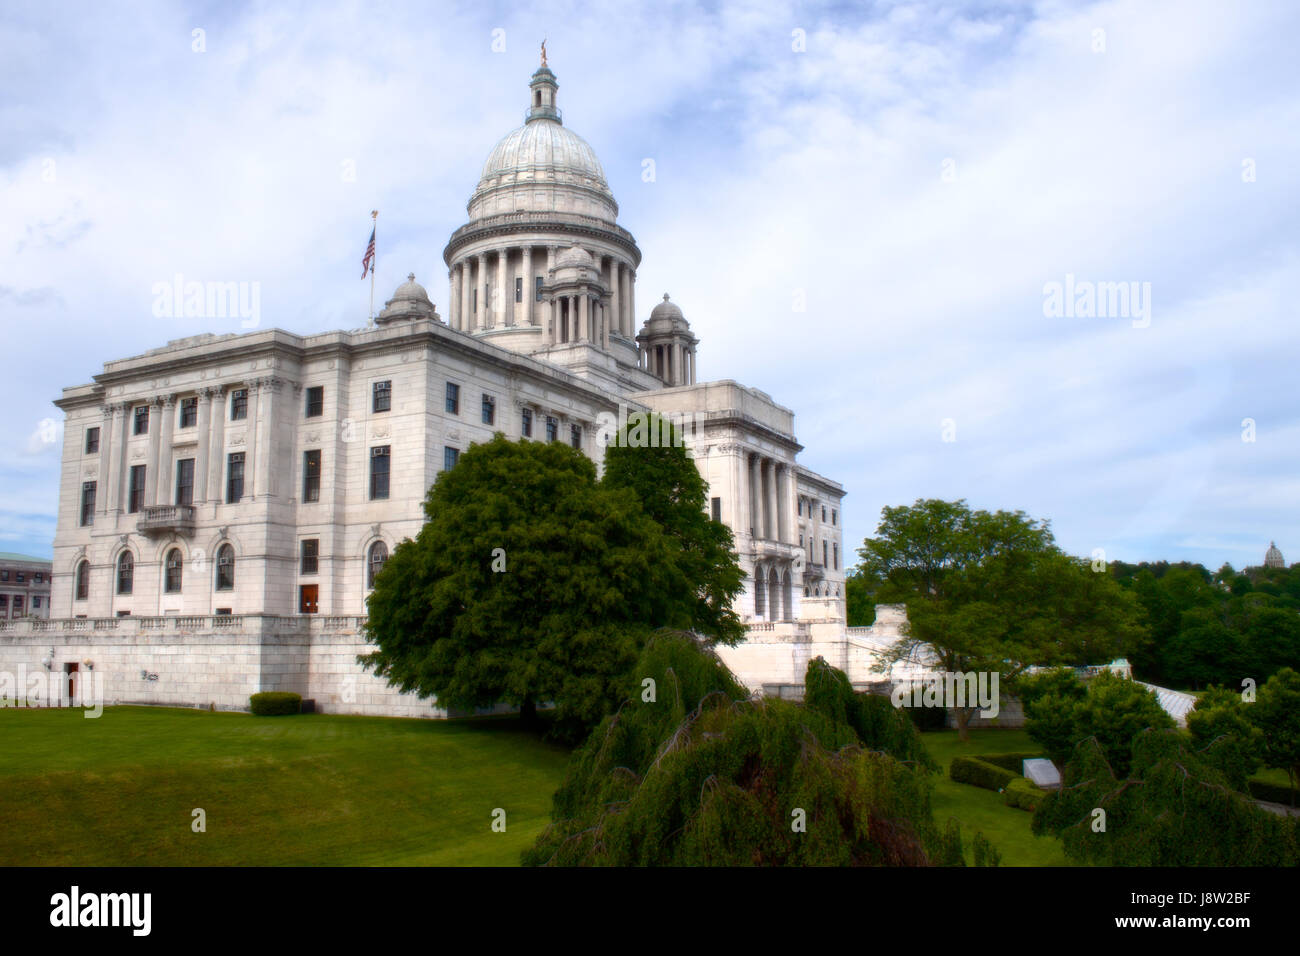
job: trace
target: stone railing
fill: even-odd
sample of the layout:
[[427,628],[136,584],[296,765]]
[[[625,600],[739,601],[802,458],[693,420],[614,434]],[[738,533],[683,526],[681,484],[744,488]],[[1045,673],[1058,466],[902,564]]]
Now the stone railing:
[[137,527],[141,533],[158,532],[168,532],[189,535],[195,533],[195,507],[186,505],[145,506],[140,516]]
[[134,616],[102,618],[42,619],[30,618],[0,621],[0,640],[40,634],[129,635],[153,635],[163,633],[192,633],[208,631],[223,633],[323,633],[360,630],[366,620],[364,616],[282,615],[249,614],[245,615],[190,615]]

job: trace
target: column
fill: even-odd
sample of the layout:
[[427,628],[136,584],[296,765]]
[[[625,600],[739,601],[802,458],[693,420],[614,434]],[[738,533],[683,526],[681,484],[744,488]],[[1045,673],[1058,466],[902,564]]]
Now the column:
[[577,296],[578,302],[578,315],[579,341],[586,342],[591,340],[590,329],[590,297],[588,293],[584,291],[581,295]]
[[268,496],[276,494],[277,477],[272,466],[274,436],[278,401],[277,396],[282,384],[279,379],[270,378],[264,380],[260,389],[259,403],[258,454],[258,462],[257,495]]
[[193,502],[196,506],[206,500],[209,455],[210,421],[212,408],[213,388],[204,388],[199,390],[199,402],[196,425],[198,444],[194,472]]
[[778,538],[782,543],[791,544],[790,538],[789,515],[787,506],[789,499],[789,471],[788,466],[782,463],[776,465],[777,493],[777,528]]
[[225,459],[224,436],[224,425],[226,417],[226,393],[223,385],[212,389],[213,397],[209,426],[210,434],[208,443],[209,453],[209,461],[207,491],[207,500],[218,503],[224,500],[223,485],[223,470]]
[[763,522],[764,536],[769,541],[776,541],[776,516],[777,512],[776,497],[776,462],[770,458],[763,458],[763,489],[767,494],[767,505],[763,510]]
[[535,280],[532,270],[532,246],[525,246],[522,251],[522,263],[521,267],[523,279],[524,323],[529,326],[535,325],[534,303],[536,295],[535,288]]
[[96,500],[95,504],[96,522],[101,515],[106,517],[111,507],[110,473],[112,460],[113,436],[113,405],[105,404],[101,410],[101,423],[99,427],[99,460],[97,474]]
[[626,335],[621,308],[622,297],[620,288],[621,278],[621,263],[616,259],[610,256],[610,287],[611,293],[609,322],[616,325],[616,329],[620,335]]
[[261,387],[264,380],[258,379],[247,382],[248,409],[244,437],[244,450],[245,498],[253,499],[259,490],[258,478],[261,457],[258,444],[260,411],[262,403],[261,396]]
[[448,299],[448,316],[447,320],[450,328],[456,328],[458,305],[457,301],[459,292],[457,277],[456,266],[452,265],[448,273],[449,286]]
[[487,278],[487,253],[478,253],[477,258],[477,274],[475,280],[475,296],[477,303],[473,326],[477,330],[486,328],[486,318],[489,305],[489,292]]
[[113,512],[122,512],[122,479],[126,457],[126,433],[123,424],[129,419],[128,406],[122,403],[115,403],[110,407],[111,421],[110,427],[113,445],[109,460],[106,491],[109,502],[108,507]]
[[749,459],[750,529],[752,536],[756,539],[761,538],[763,534],[762,525],[762,495],[761,474],[758,455],[751,455]]
[[[546,319],[549,329],[545,339],[549,345],[556,343],[560,338],[558,326],[560,308],[553,294],[548,304],[548,315]],[[557,245],[547,245],[547,282],[551,281],[557,249]]]
[[461,290],[460,311],[458,329],[462,331],[469,331],[472,327],[472,316],[470,312],[473,286],[472,281],[472,265],[468,259],[462,259],[459,265],[461,272]]
[[634,329],[636,324],[635,303],[635,272],[629,269],[628,280],[628,297],[629,328]]
[[498,249],[498,310],[494,317],[494,324],[497,324],[497,314],[499,314],[501,326],[513,326],[513,296],[508,288],[509,254],[508,248]]

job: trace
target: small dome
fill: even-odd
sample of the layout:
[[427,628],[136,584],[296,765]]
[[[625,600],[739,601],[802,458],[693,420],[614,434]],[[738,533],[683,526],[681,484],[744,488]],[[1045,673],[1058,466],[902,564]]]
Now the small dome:
[[662,302],[652,309],[650,316],[650,321],[661,320],[684,320],[683,314],[679,307],[670,301],[669,294],[665,293]]
[[1270,546],[1265,555],[1264,566],[1270,568],[1284,568],[1285,564],[1284,557],[1274,542],[1270,542]]
[[434,304],[430,301],[426,289],[415,281],[414,273],[409,273],[406,281],[396,289],[391,299],[386,302],[385,307],[376,318],[376,322],[384,324],[392,321],[426,319],[439,320]]
[[557,256],[555,265],[557,269],[568,267],[581,267],[595,269],[595,264],[593,258],[587,251],[578,246],[572,246]]

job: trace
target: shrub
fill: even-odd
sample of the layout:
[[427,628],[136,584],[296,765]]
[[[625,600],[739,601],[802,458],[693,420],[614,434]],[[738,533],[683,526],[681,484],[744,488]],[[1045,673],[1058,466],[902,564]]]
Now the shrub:
[[289,692],[262,692],[250,696],[250,710],[253,715],[264,716],[290,715],[300,713],[302,697],[298,694]]
[[1019,776],[1023,774],[1023,761],[1029,759],[1039,759],[1045,756],[1040,752],[1017,752],[1013,753],[985,754],[970,755],[976,758],[992,764]]
[[926,732],[946,729],[948,718],[948,709],[941,707],[906,707],[901,709],[907,712],[918,731]]
[[972,842],[972,848],[975,867],[996,867],[1000,865],[1002,857],[999,851],[979,832],[975,836]]
[[1270,802],[1295,806],[1300,795],[1295,789],[1287,786],[1258,780],[1250,780],[1247,785],[1250,795],[1255,799]]
[[952,760],[949,771],[950,778],[955,782],[971,784],[989,790],[1000,791],[1021,775],[1006,770],[978,757],[970,756],[957,756]]
[[1032,812],[1036,810],[1046,793],[1031,781],[1023,777],[1017,777],[1008,784],[1003,793],[1004,803],[1011,807]]

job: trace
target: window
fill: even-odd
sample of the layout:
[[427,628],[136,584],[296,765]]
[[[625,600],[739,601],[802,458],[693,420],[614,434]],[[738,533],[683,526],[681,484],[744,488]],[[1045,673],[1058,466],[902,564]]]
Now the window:
[[821,521],[824,523],[827,519],[826,506],[822,504],[821,509]]
[[21,571],[16,571],[15,577],[16,583],[25,583],[25,572]]
[[571,424],[570,433],[571,446],[576,449],[581,449],[582,437],[582,429],[580,425],[575,424]]
[[523,292],[523,281],[522,277],[516,277],[515,294],[515,300],[517,303],[522,302]]
[[228,453],[226,503],[237,503],[242,498],[244,490],[244,471],[245,453]]
[[721,497],[713,497],[711,502],[712,510],[712,520],[716,522],[721,522]]
[[230,421],[243,420],[247,418],[248,399],[248,389],[236,389],[231,392],[230,409]]
[[551,416],[547,416],[546,423],[546,441],[551,442],[556,441],[558,437],[558,420]]
[[145,406],[139,406],[134,409],[133,434],[138,435],[147,434],[149,427],[149,408],[146,404]]
[[837,571],[839,567],[838,548],[838,543],[832,545],[833,556],[834,560],[833,566]]
[[167,553],[165,561],[165,570],[164,589],[165,593],[181,593],[182,585],[183,557],[180,549],[173,548]]
[[373,589],[375,582],[375,576],[383,568],[388,556],[387,546],[381,541],[377,541],[370,547],[367,562],[367,588]]
[[10,573],[8,570],[0,571],[0,582],[5,582],[9,581],[10,577]]
[[449,382],[446,386],[446,400],[445,407],[447,412],[451,414],[459,414],[459,385]]
[[319,539],[305,539],[301,541],[300,560],[300,574],[318,574],[318,561]]
[[136,513],[142,510],[144,503],[146,480],[146,465],[132,465],[130,471],[127,509],[129,513]]
[[370,465],[370,481],[369,496],[371,500],[385,499],[389,498],[390,456],[390,446],[379,446],[371,448]]
[[444,470],[451,470],[457,463],[459,453],[458,449],[451,447],[445,447],[444,452]]
[[804,503],[801,497],[798,501],[798,514],[801,518],[803,515],[803,505]]
[[543,277],[538,275],[535,279],[535,302],[543,302]]
[[175,495],[175,504],[180,505],[193,505],[194,468],[195,459],[182,459],[177,461],[177,475]]
[[82,526],[93,525],[96,491],[96,481],[83,482],[82,488],[80,522]]
[[39,609],[41,606],[41,596],[34,596],[32,601],[32,605],[33,609]]
[[189,397],[187,398],[182,398],[180,408],[180,418],[179,427],[183,429],[196,426],[197,422],[198,397]]
[[8,595],[4,594],[0,594],[0,616],[7,616],[8,610]]
[[531,409],[523,408],[521,414],[521,433],[523,437],[532,437],[533,414]]
[[91,454],[99,452],[99,443],[100,429],[96,427],[86,429],[85,446],[85,454]]
[[321,451],[317,450],[304,451],[303,480],[303,492],[302,501],[307,502],[318,502],[320,497]]
[[306,404],[305,417],[319,417],[323,415],[323,386],[318,386],[306,388]]
[[33,575],[33,582],[37,584],[43,583],[44,577],[42,572],[35,572]]
[[372,389],[372,412],[376,413],[389,411],[391,407],[391,380],[375,382]]
[[824,540],[822,541],[823,559],[822,563],[824,567],[829,565],[828,556],[828,542]]
[[837,525],[837,510],[832,508],[831,517],[831,521],[832,525]]
[[489,425],[493,425],[495,421],[495,399],[491,396],[487,394],[482,394],[481,414],[483,423]]
[[124,551],[119,557],[117,564],[117,584],[116,591],[118,595],[131,595],[133,590],[133,569],[134,565],[133,554],[129,551]]
[[215,588],[219,591],[233,590],[234,584],[235,559],[233,549],[230,544],[224,544],[217,551],[217,564]]
[[83,560],[77,566],[75,581],[75,596],[76,600],[84,600],[88,598],[89,590],[89,574],[90,566],[88,561]]
[[18,617],[22,615],[23,610],[24,600],[22,595],[15,595],[13,598],[13,616]]

